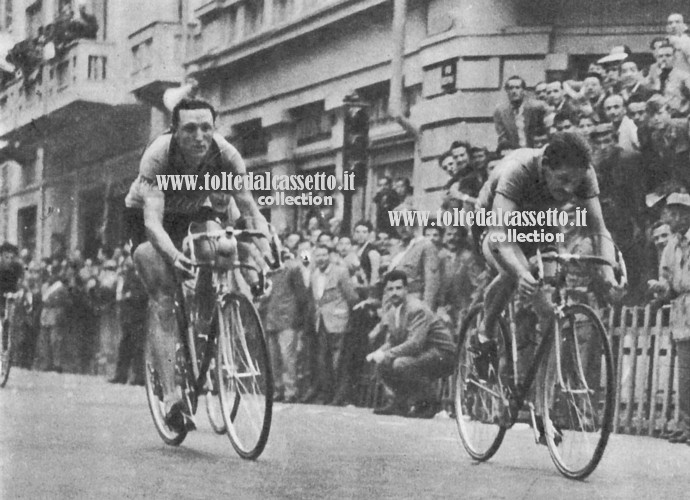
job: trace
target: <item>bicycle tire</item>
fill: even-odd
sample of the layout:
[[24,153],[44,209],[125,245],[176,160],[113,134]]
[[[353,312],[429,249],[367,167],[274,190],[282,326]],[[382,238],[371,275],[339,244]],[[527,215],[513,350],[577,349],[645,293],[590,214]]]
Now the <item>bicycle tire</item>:
[[[586,305],[576,304],[565,307],[558,321],[558,330],[548,354],[544,357],[543,406],[546,441],[552,460],[559,471],[569,479],[583,480],[594,471],[603,456],[613,425],[615,397],[615,384],[612,353],[605,328],[595,311]],[[558,377],[556,359],[558,354],[561,360],[561,377]],[[585,451],[581,453],[577,450],[581,445]],[[583,459],[579,461],[575,455],[582,455]]]
[[272,417],[273,382],[270,361],[263,330],[258,313],[252,302],[243,295],[234,293],[227,296],[219,310],[219,329],[216,370],[220,401],[227,430],[227,434],[236,452],[244,459],[254,460],[260,456],[264,449],[268,439]]
[[206,406],[207,414],[212,430],[217,434],[221,435],[227,433],[227,428],[223,417],[222,410],[219,406],[219,402],[216,398],[218,397],[217,378],[215,371],[215,359],[213,359],[209,367],[208,378],[210,382],[214,385],[206,395]]
[[[491,368],[487,369],[476,364],[476,355],[470,351],[471,336],[476,333],[470,329],[480,323],[484,305],[480,303],[471,308],[461,324],[458,337],[459,341],[456,358],[454,399],[455,405],[455,418],[462,445],[473,459],[481,462],[490,459],[498,450],[504,438],[508,425],[495,419],[494,409],[498,413],[505,411],[505,401],[484,390],[490,388],[490,382],[484,381],[481,374],[490,380],[493,378],[498,381],[498,390],[503,393],[505,385],[496,371],[491,375]],[[512,361],[510,355],[508,328],[502,316],[498,322],[500,333],[499,355],[503,357],[503,369],[512,372]],[[490,396],[492,400],[486,400],[482,394]],[[487,438],[481,438],[482,433]]]
[[10,321],[0,321],[0,342],[1,340],[0,349],[0,388],[4,388],[8,380],[12,361],[12,339]]
[[147,337],[145,345],[145,358],[144,362],[145,376],[145,387],[149,409],[156,429],[160,437],[167,444],[173,446],[179,446],[184,440],[188,433],[187,428],[180,432],[173,430],[165,424],[165,406],[163,402],[163,398],[162,389],[158,380],[158,376],[154,367],[151,343]]

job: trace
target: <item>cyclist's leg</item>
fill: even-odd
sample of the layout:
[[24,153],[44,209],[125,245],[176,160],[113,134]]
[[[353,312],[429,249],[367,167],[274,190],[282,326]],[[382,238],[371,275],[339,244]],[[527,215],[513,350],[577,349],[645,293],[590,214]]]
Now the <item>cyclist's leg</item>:
[[164,394],[164,400],[166,404],[166,412],[176,402],[180,400],[182,395],[177,391],[175,383],[175,369],[176,345],[181,337],[177,316],[175,301],[177,286],[173,270],[151,243],[147,242],[138,246],[133,255],[135,266],[149,294],[149,326],[147,334],[150,336],[154,360]]
[[[497,323],[499,316],[503,312],[510,301],[517,288],[517,279],[505,270],[496,259],[494,254],[498,247],[501,243],[490,241],[490,238],[484,238],[482,242],[482,252],[484,257],[489,265],[497,274],[485,290],[484,299],[485,336],[495,340]],[[525,257],[525,265],[528,265]]]

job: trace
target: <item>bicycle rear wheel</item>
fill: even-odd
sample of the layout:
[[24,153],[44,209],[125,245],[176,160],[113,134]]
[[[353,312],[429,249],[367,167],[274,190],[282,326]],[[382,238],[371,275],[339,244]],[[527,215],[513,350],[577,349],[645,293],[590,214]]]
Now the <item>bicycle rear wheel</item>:
[[232,294],[226,298],[219,312],[219,333],[216,363],[217,378],[221,407],[230,440],[237,453],[244,459],[258,459],[266,444],[270,429],[272,414],[273,382],[269,358],[262,326],[257,312],[254,306],[244,295]]
[[505,421],[508,414],[507,387],[500,372],[509,374],[512,370],[512,362],[509,354],[508,329],[502,318],[498,322],[500,333],[497,339],[497,354],[493,359],[489,359],[478,352],[479,341],[478,336],[483,327],[483,305],[479,304],[469,311],[460,328],[455,377],[455,417],[458,430],[463,446],[472,458],[479,461],[485,461],[492,457],[500,446],[510,423]]
[[181,432],[177,432],[166,425],[165,420],[165,405],[163,399],[163,389],[160,383],[159,376],[155,368],[151,343],[147,338],[145,350],[145,385],[147,398],[150,411],[154,424],[158,433],[164,442],[169,445],[177,446],[183,442],[187,434],[186,429]]
[[12,339],[10,321],[0,321],[0,388],[4,388],[8,380],[11,366]]
[[543,400],[544,424],[547,443],[553,462],[561,473],[570,479],[583,479],[593,472],[603,455],[612,426],[614,411],[615,387],[611,349],[602,322],[589,306],[577,304],[565,308],[557,324],[553,345],[543,362],[547,363],[544,380]]

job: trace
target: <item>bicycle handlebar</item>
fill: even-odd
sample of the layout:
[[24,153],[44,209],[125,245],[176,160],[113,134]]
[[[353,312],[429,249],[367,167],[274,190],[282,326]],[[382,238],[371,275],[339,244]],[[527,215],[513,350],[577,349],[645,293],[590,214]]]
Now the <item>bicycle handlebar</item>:
[[616,275],[619,286],[625,287],[627,284],[627,269],[620,250],[616,249],[617,262],[612,262],[607,258],[596,255],[584,255],[568,253],[561,253],[553,251],[543,252],[537,252],[538,260],[538,266],[539,278],[543,280],[544,274],[543,262],[555,262],[564,264],[577,263],[587,263],[610,266]]
[[[276,234],[266,235],[263,231],[252,229],[236,229],[233,227],[228,227],[223,229],[196,233],[190,233],[188,236],[192,245],[195,240],[202,238],[208,238],[233,237],[239,240],[245,240],[251,238],[263,238],[269,240],[273,261],[271,262],[264,256],[266,263],[273,269],[279,269],[282,265],[282,259],[279,239]],[[194,265],[200,265],[196,263]]]

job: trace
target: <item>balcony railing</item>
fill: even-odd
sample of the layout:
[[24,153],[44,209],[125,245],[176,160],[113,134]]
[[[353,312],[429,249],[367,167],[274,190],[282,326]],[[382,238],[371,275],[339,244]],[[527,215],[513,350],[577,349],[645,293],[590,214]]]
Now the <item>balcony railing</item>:
[[136,92],[156,87],[166,87],[181,81],[184,75],[182,63],[184,58],[185,48],[183,41],[182,25],[178,23],[162,22],[154,22],[139,30],[129,36],[131,79],[130,90]]
[[111,66],[117,61],[113,44],[82,39],[69,44],[60,56],[39,66],[37,72],[31,75],[31,83],[22,79],[13,81],[0,90],[0,137],[42,116],[47,115],[78,101],[93,102],[113,105],[123,103],[128,97],[117,84],[118,69]]

